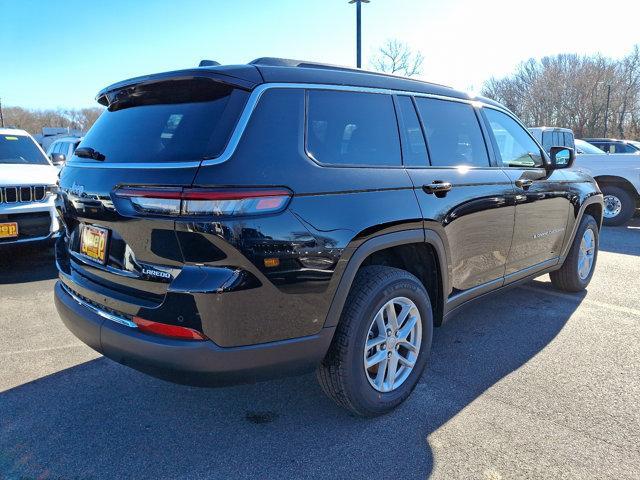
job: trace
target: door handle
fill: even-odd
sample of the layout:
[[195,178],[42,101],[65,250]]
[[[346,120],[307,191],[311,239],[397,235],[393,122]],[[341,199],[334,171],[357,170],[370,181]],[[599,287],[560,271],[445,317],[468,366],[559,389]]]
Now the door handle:
[[438,180],[434,180],[432,183],[423,185],[422,188],[425,193],[430,194],[434,194],[438,197],[442,197],[446,195],[452,188],[452,184],[450,182],[446,182]]
[[519,179],[515,181],[516,186],[520,188],[525,189],[529,188],[533,183],[533,180],[529,179]]

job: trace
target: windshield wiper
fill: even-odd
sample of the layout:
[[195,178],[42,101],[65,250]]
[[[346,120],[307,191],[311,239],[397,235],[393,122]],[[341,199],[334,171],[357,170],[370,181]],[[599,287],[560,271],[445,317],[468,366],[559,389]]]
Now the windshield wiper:
[[104,161],[106,157],[98,151],[90,147],[80,147],[75,150],[74,154],[79,157],[84,158],[88,158],[100,161]]

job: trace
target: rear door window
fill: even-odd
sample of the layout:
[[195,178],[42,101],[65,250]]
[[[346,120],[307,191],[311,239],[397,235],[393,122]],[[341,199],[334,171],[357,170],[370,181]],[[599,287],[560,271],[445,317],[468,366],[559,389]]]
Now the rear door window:
[[616,153],[636,153],[639,151],[634,146],[627,144],[622,143],[617,145]]
[[575,145],[573,133],[565,132],[564,135],[564,146],[574,149],[575,149]]
[[400,128],[402,136],[402,148],[403,164],[406,166],[419,166],[423,167],[428,166],[428,156],[423,132],[411,97],[403,96],[397,97],[399,109]]
[[468,166],[489,167],[489,159],[484,139],[476,115],[472,106],[466,103],[426,98],[416,98],[416,102],[424,128],[432,166]]
[[[132,162],[139,163],[158,163],[180,161],[195,161],[219,156],[224,149],[249,94],[244,91],[204,78],[164,81],[141,85],[125,89],[115,94],[109,108],[101,114],[82,142],[82,146],[92,148],[105,156],[105,162],[112,163]],[[74,156],[75,160],[85,160]]]
[[384,94],[322,90],[308,90],[307,95],[307,116],[306,147],[309,155],[318,162],[325,164],[359,166],[401,166],[400,144],[396,117],[392,96]]
[[555,145],[553,145],[553,132],[549,131],[545,131],[542,135],[542,139],[543,147],[547,152],[550,152],[550,148]]

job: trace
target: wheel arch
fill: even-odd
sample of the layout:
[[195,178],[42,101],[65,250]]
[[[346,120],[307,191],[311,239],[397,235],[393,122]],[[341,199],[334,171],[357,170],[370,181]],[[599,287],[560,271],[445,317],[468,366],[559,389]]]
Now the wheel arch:
[[633,196],[636,201],[640,199],[640,194],[634,185],[630,181],[625,178],[620,176],[610,175],[599,175],[594,178],[598,184],[599,188],[605,185],[610,185],[617,186],[624,189]]
[[[325,320],[325,327],[332,327],[338,324],[348,295],[357,273],[361,267],[369,265],[388,265],[406,270],[415,275],[420,279],[429,295],[434,313],[434,325],[439,326],[442,322],[442,313],[449,281],[448,270],[448,255],[441,237],[435,231],[419,229],[411,229],[397,232],[382,234],[366,241],[353,252],[342,274]],[[424,260],[423,255],[432,255],[433,262],[429,268],[423,268],[421,261],[407,262],[411,254],[420,255],[416,260]]]
[[595,219],[600,230],[603,222],[603,194],[594,192],[585,198],[580,206],[570,235],[564,246],[559,264],[561,265],[568,253],[580,224],[585,213],[592,215]]

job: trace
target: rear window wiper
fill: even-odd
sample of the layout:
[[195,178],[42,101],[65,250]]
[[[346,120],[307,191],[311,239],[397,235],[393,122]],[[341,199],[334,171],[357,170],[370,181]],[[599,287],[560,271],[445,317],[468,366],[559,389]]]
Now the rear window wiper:
[[74,154],[79,157],[84,158],[88,158],[100,161],[104,161],[106,157],[98,151],[90,147],[80,147],[75,150]]

